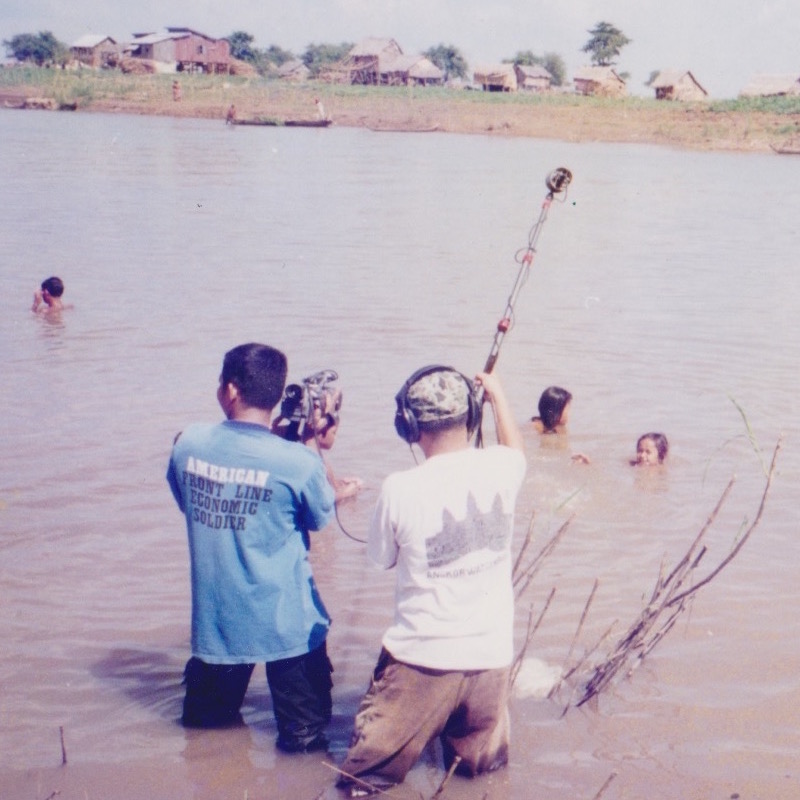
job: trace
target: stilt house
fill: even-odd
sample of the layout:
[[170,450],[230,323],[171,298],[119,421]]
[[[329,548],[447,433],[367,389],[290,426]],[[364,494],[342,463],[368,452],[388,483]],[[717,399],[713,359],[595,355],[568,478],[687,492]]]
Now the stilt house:
[[80,63],[95,68],[103,67],[116,60],[120,53],[121,48],[111,36],[88,34],[81,37],[71,45],[70,50],[73,58]]
[[582,68],[576,72],[573,78],[576,92],[583,95],[590,95],[610,97],[620,97],[628,95],[625,82],[612,67],[604,66],[590,66]]
[[701,101],[707,99],[708,93],[699,83],[690,71],[668,70],[662,70],[656,77],[650,85],[655,90],[655,99],[660,100],[693,101]]
[[518,87],[516,73],[513,64],[497,64],[495,65],[485,65],[477,67],[473,74],[473,81],[481,86],[483,91],[498,92],[507,92],[516,91]]

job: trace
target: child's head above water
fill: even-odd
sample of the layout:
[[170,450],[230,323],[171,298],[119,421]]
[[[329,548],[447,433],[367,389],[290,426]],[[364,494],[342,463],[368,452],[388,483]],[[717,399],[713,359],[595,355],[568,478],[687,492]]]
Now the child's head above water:
[[667,438],[664,434],[656,432],[651,432],[638,437],[636,448],[636,458],[630,462],[631,465],[650,466],[662,464],[667,455],[669,446]]
[[539,423],[543,432],[555,432],[559,426],[565,426],[568,419],[569,405],[572,399],[571,393],[566,389],[556,386],[551,386],[543,391],[538,404],[539,417],[534,417],[532,421]]

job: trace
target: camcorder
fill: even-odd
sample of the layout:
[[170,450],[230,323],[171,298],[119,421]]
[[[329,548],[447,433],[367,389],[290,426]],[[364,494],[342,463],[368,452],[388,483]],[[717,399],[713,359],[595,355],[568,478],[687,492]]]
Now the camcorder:
[[342,400],[342,391],[335,384],[339,375],[333,370],[323,370],[303,379],[301,383],[288,384],[285,388],[280,408],[280,414],[272,430],[284,438],[294,441],[302,440],[308,425],[311,425],[312,433],[316,434],[338,424]]

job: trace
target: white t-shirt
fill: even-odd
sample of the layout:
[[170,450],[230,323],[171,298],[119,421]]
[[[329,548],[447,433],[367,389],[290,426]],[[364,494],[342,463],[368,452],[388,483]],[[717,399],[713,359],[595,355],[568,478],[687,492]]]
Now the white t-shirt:
[[394,473],[385,478],[370,529],[367,554],[380,568],[397,568],[395,621],[383,637],[383,645],[398,661],[448,671],[506,667],[513,659],[513,592],[511,580],[511,545],[515,500],[525,473],[525,457],[520,451],[499,444],[485,449],[468,448],[434,456],[410,470]]

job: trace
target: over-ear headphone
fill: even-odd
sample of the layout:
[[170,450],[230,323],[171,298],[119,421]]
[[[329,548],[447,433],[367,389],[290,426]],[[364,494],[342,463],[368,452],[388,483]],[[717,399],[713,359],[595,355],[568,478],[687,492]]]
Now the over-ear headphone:
[[412,385],[422,378],[433,373],[443,371],[455,373],[463,379],[467,387],[468,406],[466,424],[469,437],[480,426],[482,412],[482,408],[477,396],[473,382],[464,375],[451,367],[442,365],[431,365],[418,370],[411,375],[395,396],[397,407],[395,417],[395,428],[399,436],[409,444],[413,444],[419,441],[420,435],[419,423],[408,402],[408,393]]

